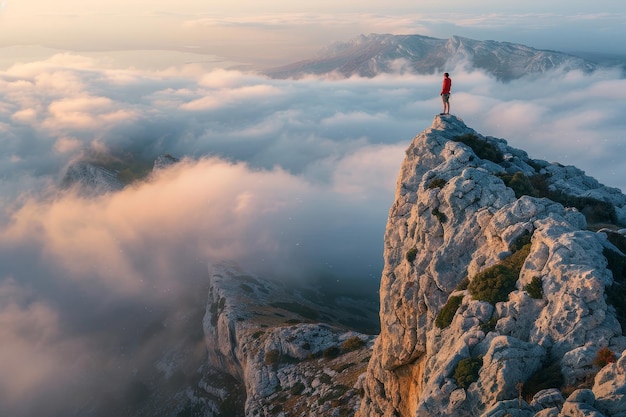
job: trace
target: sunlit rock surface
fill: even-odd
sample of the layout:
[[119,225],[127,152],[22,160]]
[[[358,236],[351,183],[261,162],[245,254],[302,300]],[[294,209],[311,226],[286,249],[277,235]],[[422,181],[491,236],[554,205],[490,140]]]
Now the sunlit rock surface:
[[[626,200],[621,191],[603,186],[577,168],[530,159],[525,152],[509,147],[504,140],[480,135],[454,116],[436,116],[432,126],[414,138],[408,149],[398,177],[395,201],[391,207],[385,237],[385,265],[381,281],[381,333],[376,341],[364,383],[364,395],[359,414],[363,416],[567,416],[582,415],[607,416],[626,415],[622,352],[626,348],[618,313],[607,299],[607,291],[618,291],[623,279],[623,255],[614,243],[619,241],[619,224],[624,224]],[[487,280],[483,271],[497,270],[518,252],[522,241],[530,243],[504,299],[487,302],[471,292],[480,280]],[[610,351],[619,361],[600,370],[596,359],[600,350]],[[479,364],[467,382],[461,383],[457,368],[473,361]],[[441,325],[435,320],[449,300],[459,305]],[[536,379],[549,380],[541,371],[550,368],[560,381],[543,388]],[[494,277],[487,287],[498,285]]]

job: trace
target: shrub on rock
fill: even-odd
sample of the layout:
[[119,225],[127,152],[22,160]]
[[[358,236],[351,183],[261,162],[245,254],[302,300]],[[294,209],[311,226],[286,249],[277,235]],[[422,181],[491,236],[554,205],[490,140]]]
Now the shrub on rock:
[[527,292],[530,297],[534,299],[543,299],[543,293],[542,282],[539,277],[535,276],[529,284],[525,285],[523,289]]
[[442,308],[436,318],[435,323],[438,328],[443,329],[447,327],[451,324],[455,314],[462,302],[464,296],[451,296]]
[[473,357],[467,358],[460,360],[456,367],[454,372],[453,377],[456,381],[458,386],[462,388],[467,389],[470,385],[472,383],[478,380],[479,372],[482,366],[482,357],[480,356],[478,357]]
[[607,347],[603,347],[597,351],[596,355],[594,359],[593,363],[600,368],[602,368],[608,364],[616,362],[616,354]]

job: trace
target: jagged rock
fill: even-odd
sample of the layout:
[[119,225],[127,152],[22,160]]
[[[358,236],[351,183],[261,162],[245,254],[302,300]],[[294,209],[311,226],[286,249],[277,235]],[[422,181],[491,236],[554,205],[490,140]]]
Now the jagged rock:
[[573,166],[562,166],[557,164],[553,164],[545,167],[546,174],[551,176],[550,187],[551,189],[574,196],[594,199],[611,203],[614,207],[616,211],[616,220],[622,224],[626,223],[626,196],[619,189],[602,185],[595,179],[585,175],[585,172]]
[[[93,160],[88,157],[84,160],[78,160],[73,162],[68,165],[61,181],[62,188],[77,187],[82,194],[89,195],[96,195],[105,193],[118,191],[124,188],[126,184],[141,178],[145,178],[146,172],[132,172],[128,166],[132,165],[131,161],[117,160],[111,156],[102,157],[101,155],[100,160],[95,156]],[[157,156],[154,161],[152,171],[158,171],[178,162],[180,160],[168,154]],[[112,163],[116,160],[116,164]]]
[[62,180],[62,187],[79,186],[82,192],[88,194],[98,194],[120,190],[125,186],[117,177],[118,173],[116,171],[85,161],[78,161],[69,165]]
[[522,341],[510,336],[497,336],[491,340],[490,347],[483,359],[482,369],[477,382],[469,387],[468,393],[477,404],[481,403],[492,404],[502,400],[517,398],[520,390],[518,384],[526,380],[541,366],[541,362],[546,353],[545,349],[538,345]]
[[342,413],[354,414],[360,403],[359,392],[362,382],[358,377],[364,373],[374,337],[346,329],[339,322],[319,323],[316,319],[338,308],[331,301],[320,296],[330,305],[312,303],[309,289],[309,299],[299,296],[298,292],[278,282],[270,281],[243,271],[232,265],[219,264],[211,267],[209,295],[203,324],[210,366],[227,372],[245,385],[246,401],[238,415],[254,416],[275,415],[287,412],[291,415],[332,415]]
[[556,410],[555,417],[558,413],[558,409],[560,409],[565,401],[562,394],[559,390],[554,388],[538,391],[533,397],[530,405],[537,409],[551,409]]
[[611,416],[626,415],[626,351],[621,353],[621,356],[616,363],[609,364],[602,369],[596,376],[593,389],[596,399],[595,405],[597,409]]
[[[609,376],[593,389],[569,397],[559,412],[559,401],[529,405],[520,396],[523,385],[536,372],[547,368],[560,370],[566,385],[576,386],[590,380],[597,370],[593,365],[596,352],[605,346],[622,353],[626,342],[614,308],[606,303],[605,288],[615,281],[604,254],[606,248],[619,252],[607,239],[607,233],[588,230],[588,226],[599,219],[623,223],[626,198],[618,190],[603,186],[577,169],[530,159],[523,151],[509,147],[505,140],[480,135],[454,116],[437,116],[431,127],[418,135],[408,147],[398,180],[395,200],[390,211],[385,236],[384,256],[385,264],[381,281],[381,333],[375,344],[363,385],[364,394],[359,416],[507,416],[598,415],[610,408],[612,413],[624,412],[620,391],[626,383],[618,378],[615,386],[607,385]],[[482,357],[482,366],[462,384],[454,378],[460,362]],[[486,289],[506,291],[489,302],[475,289],[486,279]],[[514,274],[511,287],[500,287],[506,274]],[[514,267],[509,264],[520,252],[526,256]],[[449,320],[435,320],[444,309]],[[524,239],[530,243],[521,252]]]
[[153,171],[156,171],[178,163],[180,160],[176,158],[169,154],[164,154],[166,155],[161,155],[156,158],[153,165]]
[[571,394],[565,402],[561,411],[559,417],[604,417],[606,416],[594,408],[595,396],[591,390],[587,389],[580,389]]

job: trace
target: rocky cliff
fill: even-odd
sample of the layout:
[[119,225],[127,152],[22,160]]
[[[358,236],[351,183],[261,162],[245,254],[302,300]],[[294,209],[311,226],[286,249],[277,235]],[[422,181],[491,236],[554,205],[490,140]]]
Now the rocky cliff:
[[374,337],[349,329],[360,328],[368,323],[370,314],[375,321],[376,303],[353,299],[344,295],[324,292],[315,287],[291,286],[257,276],[241,270],[237,266],[221,264],[211,266],[209,295],[203,323],[209,364],[212,368],[227,372],[243,385],[245,402],[238,402],[239,395],[221,397],[218,416],[285,416],[308,415],[353,416],[360,405],[358,383],[367,366]]
[[624,231],[620,225],[626,224],[626,198],[619,190],[603,186],[577,168],[530,159],[525,152],[508,146],[505,140],[480,135],[454,116],[436,116],[433,125],[415,138],[407,150],[397,183],[396,197],[390,212],[385,236],[384,265],[380,289],[381,334],[376,341],[366,375],[359,416],[626,416],[626,339],[622,334],[626,295],[624,288]]
[[[436,116],[433,125],[412,140],[399,174],[395,200],[390,210],[384,243],[384,267],[380,287],[380,335],[376,338],[378,303],[330,285],[287,283],[268,279],[228,264],[210,265],[207,305],[194,297],[172,307],[172,311],[144,332],[152,339],[166,326],[181,327],[186,337],[159,343],[129,386],[128,406],[118,407],[104,401],[89,415],[176,416],[295,416],[428,417],[432,416],[539,417],[626,417],[626,338],[621,334],[626,322],[626,197],[619,190],[603,186],[577,168],[533,159],[500,139],[482,136],[453,116]],[[154,171],[177,161],[168,155],[154,162]]]

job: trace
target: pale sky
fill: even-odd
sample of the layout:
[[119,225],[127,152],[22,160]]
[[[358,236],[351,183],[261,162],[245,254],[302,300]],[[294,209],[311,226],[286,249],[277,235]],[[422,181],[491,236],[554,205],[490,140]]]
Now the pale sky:
[[621,0],[579,1],[534,1],[518,2],[486,1],[420,1],[394,0],[383,2],[373,0],[341,2],[328,0],[312,2],[273,0],[260,2],[253,0],[222,0],[218,1],[180,0],[83,1],[75,0],[2,0],[0,11],[0,46],[19,45],[36,45],[55,48],[84,51],[149,49],[186,50],[220,56],[250,64],[266,65],[281,64],[309,57],[321,47],[333,41],[350,39],[364,33],[410,33],[445,38],[456,35],[482,40],[489,39],[519,43],[544,49],[626,53],[626,13],[626,8]]

